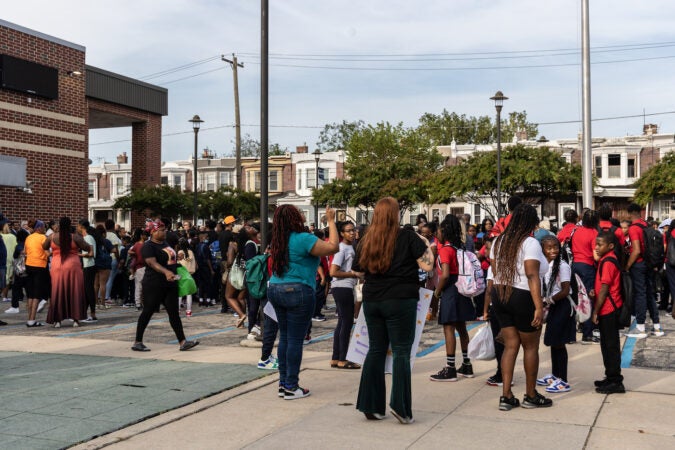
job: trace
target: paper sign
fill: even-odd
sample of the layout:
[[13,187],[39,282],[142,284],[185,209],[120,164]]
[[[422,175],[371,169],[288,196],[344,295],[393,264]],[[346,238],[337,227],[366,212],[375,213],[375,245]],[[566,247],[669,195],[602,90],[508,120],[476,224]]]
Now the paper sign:
[[[369,348],[369,343],[368,330],[364,314],[364,308],[361,308],[357,321],[354,327],[347,354],[347,360],[357,363],[363,364]],[[419,293],[419,300],[417,303],[417,312],[415,338],[411,350],[410,362],[412,370],[423,331],[428,310],[432,299],[433,291],[424,288],[420,288]],[[391,373],[393,365],[393,360],[391,346],[389,348],[385,363],[385,373]]]
[[273,321],[278,322],[275,309],[270,301],[267,301],[267,302],[264,307],[263,312],[273,320]]

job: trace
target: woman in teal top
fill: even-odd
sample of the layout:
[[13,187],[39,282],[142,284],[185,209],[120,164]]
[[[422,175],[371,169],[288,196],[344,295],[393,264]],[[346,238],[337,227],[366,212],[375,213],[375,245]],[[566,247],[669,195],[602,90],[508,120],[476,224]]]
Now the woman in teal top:
[[335,210],[328,208],[326,212],[330,236],[328,242],[322,241],[312,234],[305,232],[304,219],[299,210],[291,205],[281,205],[275,212],[273,221],[271,245],[272,273],[268,290],[268,298],[275,310],[279,326],[278,364],[280,377],[279,396],[287,400],[302,398],[310,395],[310,390],[299,387],[298,376],[302,358],[303,340],[309,326],[314,309],[315,297],[315,276],[319,261],[319,257],[333,254],[338,251],[338,235],[335,222]]

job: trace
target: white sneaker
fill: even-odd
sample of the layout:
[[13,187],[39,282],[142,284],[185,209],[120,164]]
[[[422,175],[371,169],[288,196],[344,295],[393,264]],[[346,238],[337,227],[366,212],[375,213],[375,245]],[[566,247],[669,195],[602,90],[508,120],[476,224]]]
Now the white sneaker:
[[659,328],[654,327],[654,328],[651,334],[655,337],[661,337],[665,335],[665,334],[662,328],[659,327]]
[[592,332],[592,335],[595,337],[600,338],[600,331],[596,329],[595,328]]
[[40,301],[38,305],[37,310],[38,313],[42,311],[47,303],[47,301],[43,299],[43,300]]
[[7,314],[16,314],[20,312],[19,308],[18,307],[16,308],[10,307],[4,312]]
[[637,327],[633,327],[635,328],[631,328],[626,334],[626,337],[630,337],[638,339],[642,339],[647,337],[647,332],[643,330],[639,330]]

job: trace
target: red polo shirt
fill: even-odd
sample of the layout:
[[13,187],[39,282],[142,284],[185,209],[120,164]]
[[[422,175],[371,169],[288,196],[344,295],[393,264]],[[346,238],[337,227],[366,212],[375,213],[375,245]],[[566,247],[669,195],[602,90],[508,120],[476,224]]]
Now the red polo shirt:
[[609,296],[611,296],[613,301],[617,308],[621,307],[623,303],[623,299],[621,295],[621,273],[613,262],[604,260],[610,257],[614,257],[611,251],[609,252],[600,259],[598,268],[602,264],[602,270],[597,270],[594,288],[597,296],[598,295],[603,284],[609,285],[609,294],[602,306],[598,315],[603,316],[615,311],[614,306],[610,300]]

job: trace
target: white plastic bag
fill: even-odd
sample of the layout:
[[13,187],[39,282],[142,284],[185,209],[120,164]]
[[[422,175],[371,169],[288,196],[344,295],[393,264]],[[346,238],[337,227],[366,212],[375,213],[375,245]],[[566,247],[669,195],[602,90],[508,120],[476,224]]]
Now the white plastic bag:
[[470,359],[483,360],[491,360],[495,358],[495,349],[492,331],[489,323],[487,323],[481,327],[475,335],[470,341],[468,347],[468,356]]

